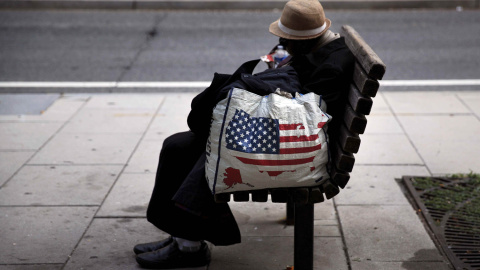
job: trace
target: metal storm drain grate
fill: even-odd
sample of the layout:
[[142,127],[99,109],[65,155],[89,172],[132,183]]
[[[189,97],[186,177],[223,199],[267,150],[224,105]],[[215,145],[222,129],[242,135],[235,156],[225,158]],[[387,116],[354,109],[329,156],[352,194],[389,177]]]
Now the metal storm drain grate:
[[428,224],[448,258],[456,269],[480,269],[480,175],[468,174],[470,175],[454,175],[447,178],[437,177],[403,177],[403,180],[418,207],[418,211],[422,213]]

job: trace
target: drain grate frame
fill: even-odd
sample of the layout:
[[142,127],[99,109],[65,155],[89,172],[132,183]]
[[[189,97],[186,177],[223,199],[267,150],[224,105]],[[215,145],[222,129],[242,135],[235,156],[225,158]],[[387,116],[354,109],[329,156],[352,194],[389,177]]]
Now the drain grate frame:
[[411,196],[418,210],[422,215],[441,248],[456,270],[480,270],[480,175],[472,174],[468,175],[454,175],[446,177],[403,176],[403,182]]

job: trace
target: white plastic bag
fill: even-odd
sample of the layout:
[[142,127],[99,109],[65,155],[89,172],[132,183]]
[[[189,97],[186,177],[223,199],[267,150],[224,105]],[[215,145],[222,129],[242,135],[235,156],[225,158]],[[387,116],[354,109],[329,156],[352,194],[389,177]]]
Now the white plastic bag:
[[242,89],[234,88],[230,92],[228,97],[218,103],[213,111],[210,135],[207,144],[206,178],[213,194],[246,190],[256,190],[269,188],[317,186],[328,178],[327,165],[329,160],[328,139],[326,126],[332,117],[325,113],[326,105],[317,94],[311,93],[304,95],[297,94],[295,98],[288,98],[282,95],[272,94],[263,97]]

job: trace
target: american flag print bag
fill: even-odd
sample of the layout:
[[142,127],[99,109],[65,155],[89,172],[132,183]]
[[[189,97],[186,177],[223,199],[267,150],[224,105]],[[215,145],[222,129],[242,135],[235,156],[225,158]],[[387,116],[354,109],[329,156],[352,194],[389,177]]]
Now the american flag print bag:
[[311,93],[303,95],[297,93],[293,99],[274,93],[267,96],[261,96],[242,89],[232,88],[228,96],[217,104],[213,112],[210,133],[206,148],[207,158],[205,166],[206,177],[210,188],[213,194],[246,190],[257,190],[270,188],[291,187],[306,187],[319,185],[329,177],[327,167],[329,160],[327,124],[332,118],[326,112],[326,104],[322,100],[321,96]]

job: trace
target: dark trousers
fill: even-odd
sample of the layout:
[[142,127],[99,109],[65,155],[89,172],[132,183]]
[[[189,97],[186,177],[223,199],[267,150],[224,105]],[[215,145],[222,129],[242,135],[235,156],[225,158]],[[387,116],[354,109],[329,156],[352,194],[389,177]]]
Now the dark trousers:
[[147,220],[161,230],[174,236],[194,241],[206,240],[216,245],[231,245],[240,242],[240,233],[236,222],[227,203],[216,203],[205,179],[205,141],[196,138],[193,133],[188,131],[175,134],[165,140],[160,154],[156,177],[155,184],[147,212]]

